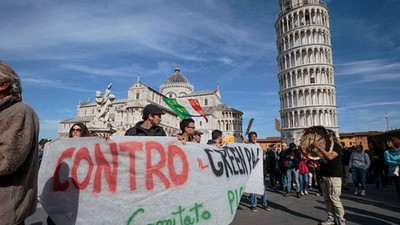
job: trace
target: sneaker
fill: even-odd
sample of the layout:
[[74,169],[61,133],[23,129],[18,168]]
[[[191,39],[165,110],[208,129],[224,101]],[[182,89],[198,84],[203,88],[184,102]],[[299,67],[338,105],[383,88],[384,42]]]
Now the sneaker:
[[300,193],[301,192],[297,192],[296,195],[297,198],[301,198]]
[[357,189],[354,193],[354,195],[358,195],[359,193],[359,191]]
[[267,211],[271,211],[271,207],[267,206],[269,205],[264,205],[263,208]]
[[308,195],[308,193],[305,189],[304,194],[307,195]]
[[318,193],[317,191],[316,196],[321,196],[323,194],[319,192]]
[[252,206],[251,209],[252,212],[257,212],[257,207]]
[[335,225],[335,224],[334,220],[328,220],[321,222],[320,225]]
[[365,190],[362,190],[360,193],[361,196],[366,196]]
[[303,196],[304,196],[304,192],[300,192],[300,195]]

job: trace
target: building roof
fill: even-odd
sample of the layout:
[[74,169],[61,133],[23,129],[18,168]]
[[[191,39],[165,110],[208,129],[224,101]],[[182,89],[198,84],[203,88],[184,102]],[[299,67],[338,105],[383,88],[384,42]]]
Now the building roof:
[[279,137],[266,137],[265,139],[259,138],[257,140],[258,142],[263,143],[267,142],[271,143],[272,142],[280,142],[281,140],[281,138]]
[[89,122],[93,120],[94,118],[94,116],[88,116],[86,117],[76,117],[65,120],[60,122],[61,123],[70,123],[85,122]]
[[369,131],[365,132],[359,132],[343,133],[339,133],[340,138],[345,138],[361,136],[366,136],[375,135],[380,133],[382,132],[376,131]]
[[217,110],[234,111],[242,114],[244,113],[240,111],[233,108],[231,108],[224,104],[219,104],[219,105],[211,107],[204,107],[203,105],[202,109],[203,111],[206,115],[210,115],[212,114]]
[[183,97],[191,97],[200,96],[207,95],[211,95],[218,91],[217,89],[213,90],[206,90],[194,92],[188,94]]
[[169,78],[164,82],[164,84],[181,83],[188,83],[189,85],[189,82],[186,77],[182,74],[180,73],[180,69],[177,65],[175,68],[175,73],[171,74]]

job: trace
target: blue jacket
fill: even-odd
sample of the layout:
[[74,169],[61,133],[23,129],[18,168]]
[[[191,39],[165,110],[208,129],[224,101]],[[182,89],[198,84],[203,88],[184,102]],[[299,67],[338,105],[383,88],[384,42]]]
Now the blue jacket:
[[385,151],[384,154],[384,158],[386,162],[389,166],[389,172],[391,176],[394,176],[393,172],[393,168],[396,166],[400,166],[400,148],[396,149],[390,149]]

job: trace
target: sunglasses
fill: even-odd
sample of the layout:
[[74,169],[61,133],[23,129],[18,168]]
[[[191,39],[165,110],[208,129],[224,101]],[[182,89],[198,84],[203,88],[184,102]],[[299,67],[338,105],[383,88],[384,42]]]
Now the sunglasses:
[[79,128],[77,129],[72,129],[72,132],[80,132],[82,130]]

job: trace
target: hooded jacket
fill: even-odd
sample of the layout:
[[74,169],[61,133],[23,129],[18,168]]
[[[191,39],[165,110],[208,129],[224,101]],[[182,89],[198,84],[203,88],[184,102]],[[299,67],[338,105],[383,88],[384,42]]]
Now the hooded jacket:
[[12,96],[8,96],[0,100],[0,223],[3,225],[11,225],[18,224],[22,222],[36,211],[37,201],[38,158],[38,145],[39,123],[37,115],[31,107],[24,103],[19,98]]
[[366,170],[369,168],[370,164],[370,159],[367,153],[365,153],[365,151],[360,152],[356,152],[356,151],[352,153],[351,158],[350,156],[349,167],[350,169],[355,168],[359,169]]

